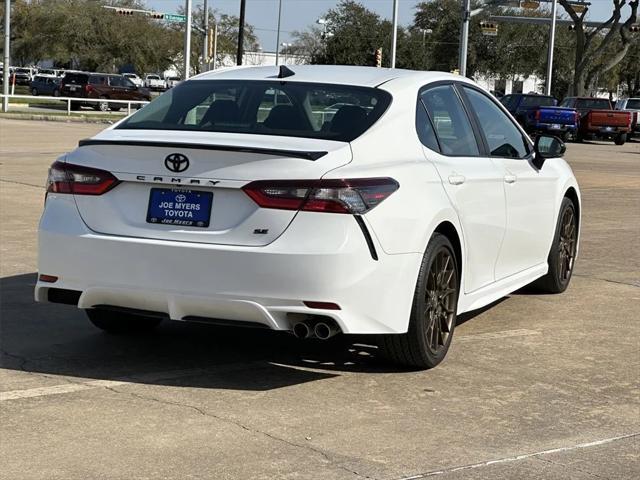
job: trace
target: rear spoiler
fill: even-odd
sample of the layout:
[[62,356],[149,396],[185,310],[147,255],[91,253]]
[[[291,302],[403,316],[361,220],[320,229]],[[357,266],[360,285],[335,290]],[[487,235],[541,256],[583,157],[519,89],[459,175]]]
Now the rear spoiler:
[[239,146],[202,144],[196,143],[168,142],[146,141],[118,140],[84,139],[79,141],[78,147],[97,145],[117,145],[147,147],[161,147],[180,148],[222,151],[243,152],[279,156],[299,158],[314,161],[326,155],[328,151],[306,151]]

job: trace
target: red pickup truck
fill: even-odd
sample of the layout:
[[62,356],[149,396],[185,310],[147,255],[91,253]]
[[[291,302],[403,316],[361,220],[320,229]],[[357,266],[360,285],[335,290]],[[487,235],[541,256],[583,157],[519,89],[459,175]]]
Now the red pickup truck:
[[629,112],[620,111],[613,110],[611,104],[608,99],[604,98],[578,97],[568,97],[563,100],[560,106],[576,109],[580,116],[580,120],[576,138],[578,142],[588,138],[613,139],[616,145],[624,145],[631,130],[632,116]]

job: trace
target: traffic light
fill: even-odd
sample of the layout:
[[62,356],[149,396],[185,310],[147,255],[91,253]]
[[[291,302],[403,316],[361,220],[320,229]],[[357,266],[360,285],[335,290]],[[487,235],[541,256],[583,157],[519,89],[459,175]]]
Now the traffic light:
[[164,14],[159,12],[152,12],[148,13],[148,15],[150,18],[157,19],[164,19]]
[[375,66],[378,67],[382,67],[382,50],[383,49],[380,48],[376,49],[374,54]]
[[571,24],[573,25],[569,25],[568,30],[571,31],[575,31],[576,29],[576,28],[575,24]]
[[485,21],[479,23],[482,31],[482,34],[488,36],[497,36],[498,32],[498,24],[493,22],[483,22]]
[[119,8],[121,9],[116,9],[116,13],[119,15],[123,15],[127,16],[135,14],[134,13],[134,11],[130,9]]
[[640,25],[631,25],[629,28],[630,32],[640,32]]

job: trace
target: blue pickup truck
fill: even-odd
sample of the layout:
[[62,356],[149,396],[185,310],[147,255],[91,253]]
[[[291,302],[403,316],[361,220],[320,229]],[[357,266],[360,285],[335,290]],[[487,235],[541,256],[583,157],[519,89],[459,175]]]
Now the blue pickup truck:
[[553,97],[534,94],[510,94],[499,99],[527,132],[532,134],[545,133],[556,135],[565,140],[575,136],[579,125],[580,116],[576,110],[571,108],[557,107],[558,101]]

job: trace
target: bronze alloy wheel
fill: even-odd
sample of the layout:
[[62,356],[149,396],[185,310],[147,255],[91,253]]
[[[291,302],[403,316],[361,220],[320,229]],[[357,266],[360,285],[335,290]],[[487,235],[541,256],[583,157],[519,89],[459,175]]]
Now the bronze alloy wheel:
[[452,254],[446,247],[442,246],[436,253],[429,269],[425,294],[425,334],[427,344],[433,355],[439,355],[444,347],[448,345],[448,338],[451,333],[455,315],[455,303],[457,299],[457,278],[455,264]]
[[557,248],[558,250],[558,262],[557,269],[559,280],[564,283],[569,281],[572,271],[576,252],[577,236],[577,228],[575,214],[573,208],[566,208],[562,214],[559,239]]

